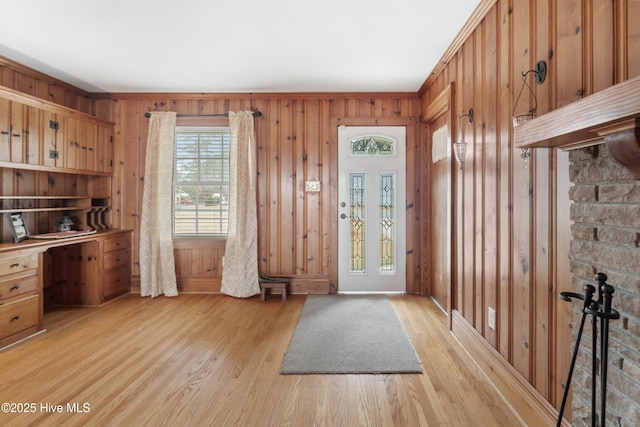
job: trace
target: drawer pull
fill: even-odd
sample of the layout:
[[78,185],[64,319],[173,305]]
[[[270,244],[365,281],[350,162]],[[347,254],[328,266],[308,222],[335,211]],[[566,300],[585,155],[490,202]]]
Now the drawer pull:
[[13,285],[10,290],[12,291],[14,290],[18,290],[20,288],[19,283],[18,285],[17,283]]
[[11,263],[10,268],[18,267],[21,265],[19,264],[21,263],[17,262],[12,264]]
[[11,322],[16,321],[20,319],[20,317],[21,316],[18,315],[14,316],[11,320]]

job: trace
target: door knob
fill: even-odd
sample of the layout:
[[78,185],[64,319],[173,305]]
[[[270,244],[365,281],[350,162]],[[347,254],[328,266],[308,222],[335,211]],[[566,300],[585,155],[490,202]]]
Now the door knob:
[[340,215],[341,220],[342,219],[348,218],[347,217],[347,215],[343,213]]

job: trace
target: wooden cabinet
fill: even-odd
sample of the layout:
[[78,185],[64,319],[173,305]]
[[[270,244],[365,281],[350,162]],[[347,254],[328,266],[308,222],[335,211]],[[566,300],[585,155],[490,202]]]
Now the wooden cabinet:
[[17,167],[41,170],[65,170],[71,173],[113,175],[113,123],[106,122],[89,115],[82,113],[17,92],[11,89],[0,86],[0,166],[8,167],[7,163],[12,163]]
[[0,254],[0,348],[33,334],[42,328],[42,309],[40,295],[39,265],[37,252],[16,251],[5,254]]
[[104,174],[113,175],[113,126],[91,118],[82,118],[64,115],[61,117],[57,117],[55,123],[57,127],[56,144],[56,157],[62,159],[57,161],[56,166],[88,173]]
[[[18,169],[0,168],[0,187],[2,191],[0,198],[0,216],[5,217],[8,213],[21,212],[31,234],[42,234],[57,231],[56,222],[64,215],[70,216],[74,224],[73,229],[83,230],[87,228],[98,230],[106,230],[110,228],[111,188],[111,178],[107,176],[76,175],[65,173],[55,173]],[[7,242],[12,241],[12,233],[9,227],[9,222],[2,218],[0,225],[0,241]]]
[[62,168],[64,165],[64,145],[58,140],[60,135],[62,135],[56,113],[45,110],[40,110],[40,122],[38,128],[40,132],[38,140],[39,140],[38,149],[39,147],[39,161],[35,163],[43,166],[48,169]]
[[58,268],[52,268],[45,280],[46,291],[49,305],[71,305],[96,306],[129,292],[130,288],[131,262],[131,231],[111,231],[104,234],[100,234],[93,238],[89,237],[82,243],[49,248],[47,252],[47,264]]
[[4,161],[11,162],[11,120],[10,113],[11,101],[0,97],[0,161]]
[[24,156],[24,144],[26,137],[24,126],[24,106],[19,103],[10,101],[3,98],[0,102],[0,160],[10,162],[22,163],[25,161]]
[[[129,291],[131,270],[131,231],[111,230],[110,218],[114,147],[113,140],[114,125],[87,114],[0,86],[0,348],[4,347],[43,330],[43,305],[99,305]],[[96,234],[59,240],[45,240],[53,237],[45,234],[57,231],[56,223],[63,216],[69,216],[74,223],[72,230],[96,229]],[[7,214],[20,212],[31,236],[38,235],[39,239],[27,239],[15,244]]]
[[103,242],[103,302],[123,294],[129,291],[130,286],[131,266],[131,233],[124,233]]
[[97,131],[96,166],[96,170],[113,176],[114,145],[113,136],[113,127],[102,125],[98,125]]

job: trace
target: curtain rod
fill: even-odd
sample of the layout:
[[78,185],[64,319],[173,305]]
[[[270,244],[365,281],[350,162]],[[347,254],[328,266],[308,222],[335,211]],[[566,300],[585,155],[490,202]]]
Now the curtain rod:
[[[183,115],[177,114],[177,117],[228,117],[229,115],[224,113],[222,114],[212,114],[190,115]],[[261,115],[263,114],[259,111],[253,111],[252,113],[254,117],[254,118],[263,116]],[[144,116],[148,118],[152,117],[150,112],[146,112]]]

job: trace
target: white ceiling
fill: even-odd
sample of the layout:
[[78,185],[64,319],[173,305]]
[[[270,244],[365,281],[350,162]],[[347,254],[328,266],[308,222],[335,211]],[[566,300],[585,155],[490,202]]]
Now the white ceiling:
[[0,0],[0,55],[92,92],[211,92],[220,93],[253,92],[413,92],[418,90],[481,1],[479,0],[134,0]]

